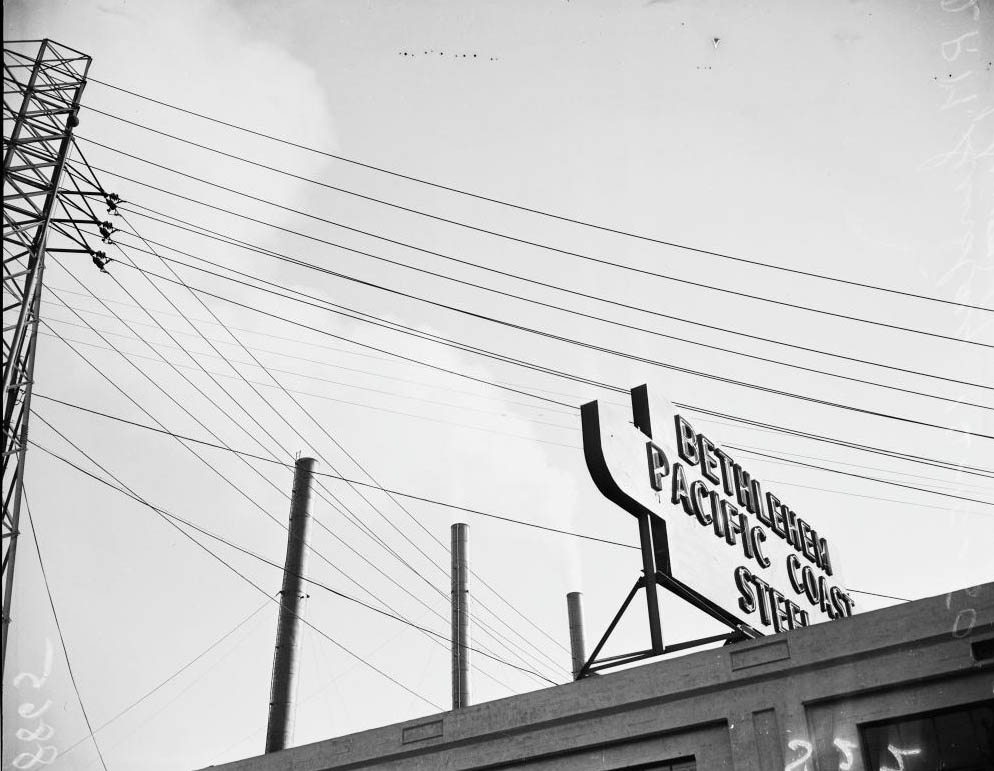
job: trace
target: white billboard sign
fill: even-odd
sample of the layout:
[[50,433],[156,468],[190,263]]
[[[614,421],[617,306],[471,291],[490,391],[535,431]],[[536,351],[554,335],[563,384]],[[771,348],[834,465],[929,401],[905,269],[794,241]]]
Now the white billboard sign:
[[651,397],[645,385],[632,390],[634,420],[623,410],[594,401],[581,407],[584,449],[588,469],[601,492],[632,515],[653,517],[664,542],[655,544],[659,572],[722,611],[723,615],[762,633],[774,633],[822,621],[850,616],[854,605],[834,567],[827,537],[773,492],[768,490],[725,450],[698,429],[668,401]]

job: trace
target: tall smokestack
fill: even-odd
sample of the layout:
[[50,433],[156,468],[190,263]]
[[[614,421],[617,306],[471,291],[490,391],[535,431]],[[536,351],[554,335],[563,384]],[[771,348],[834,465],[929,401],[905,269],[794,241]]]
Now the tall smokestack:
[[285,749],[292,741],[293,733],[300,630],[300,601],[305,596],[302,588],[305,569],[307,536],[310,520],[310,509],[312,474],[316,461],[312,458],[299,458],[296,462],[291,504],[289,528],[272,676],[271,693],[265,752],[270,753]]
[[468,547],[468,537],[469,525],[461,523],[451,525],[451,605],[452,633],[452,702],[453,710],[468,706],[470,702],[469,663],[470,625]]
[[567,593],[567,601],[570,641],[572,660],[572,671],[574,680],[578,679],[578,675],[586,662],[585,644],[582,607],[582,593],[578,592]]

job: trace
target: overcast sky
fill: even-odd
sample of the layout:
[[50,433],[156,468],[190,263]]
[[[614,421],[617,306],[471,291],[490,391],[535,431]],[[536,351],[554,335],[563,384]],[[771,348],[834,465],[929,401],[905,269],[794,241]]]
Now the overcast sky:
[[[92,78],[330,153],[532,208],[723,254],[974,305],[994,307],[994,74],[994,6],[989,2],[530,2],[37,2],[4,2],[4,39],[50,38],[93,56]],[[125,198],[128,221],[164,256],[194,264],[168,246],[381,319],[624,389],[646,382],[672,401],[927,458],[990,468],[992,389],[994,378],[992,313],[825,281],[583,227],[451,193],[226,128],[90,82],[83,105],[225,151],[228,159],[84,108],[76,136],[105,188]],[[78,353],[43,327],[37,346],[36,393],[149,425],[116,384],[172,431],[291,462],[295,452],[322,456],[320,469],[441,501],[626,543],[637,544],[636,522],[595,490],[583,461],[577,406],[594,398],[624,404],[626,395],[474,355],[260,292],[174,264],[184,281],[242,304],[201,296],[118,263],[102,276],[84,255],[62,255],[48,263],[43,317]],[[26,494],[80,694],[96,733],[108,769],[196,768],[263,752],[276,610],[245,578],[276,594],[281,570],[207,540],[244,578],[223,567],[148,509],[33,448],[27,458]],[[476,627],[473,642],[561,683],[570,679],[565,592],[583,590],[589,638],[597,638],[639,573],[638,553],[441,508],[350,489],[329,478],[315,504],[310,575],[328,586],[447,633],[448,555],[449,524],[469,521],[471,567],[500,597],[474,580],[481,618],[528,655]],[[717,441],[949,495],[944,496],[740,453],[737,458],[826,536],[860,613],[894,602],[857,591],[917,599],[991,579],[994,485],[979,477],[698,415],[691,420]],[[38,399],[35,411],[150,502],[282,565],[287,515],[292,469],[200,447],[216,474],[176,440]],[[434,712],[449,706],[449,653],[420,632],[314,587],[305,611],[312,625],[422,698],[402,689],[309,628],[304,635],[296,740],[298,745]],[[49,644],[57,769],[100,768],[86,735],[29,535],[20,543],[8,672],[40,672]],[[671,365],[949,428],[933,428],[757,391],[537,336],[200,237],[142,216],[143,206],[391,290]],[[932,333],[928,335],[837,318],[638,273],[454,226],[245,164],[242,158],[410,208],[666,276]],[[570,314],[410,270],[405,265],[688,340],[940,397],[933,398],[752,359]],[[545,687],[548,682],[476,656],[474,702]],[[714,621],[666,596],[663,634],[672,643],[721,631]],[[31,419],[32,439],[95,473],[101,473],[42,421]],[[642,605],[635,605],[609,653],[646,647]],[[404,565],[327,503],[333,493],[408,564]],[[4,765],[17,749],[15,702],[4,698]],[[806,351],[663,318],[646,310],[813,349]],[[123,716],[116,716],[233,629],[218,645]],[[292,394],[296,404],[213,319],[214,313]],[[398,353],[479,379],[458,378],[354,343]],[[159,258],[128,250],[142,268],[168,275]],[[178,176],[169,169],[190,173],[284,208]],[[613,305],[525,282],[516,276],[611,300]],[[258,393],[217,356],[201,333],[233,360]],[[477,381],[494,381],[571,406],[541,401]],[[85,324],[101,329],[137,366],[126,361]],[[175,343],[180,341],[217,380],[206,376]],[[262,220],[262,224],[204,207],[201,202]],[[207,402],[178,370],[229,413]],[[176,365],[165,365],[138,334]]]

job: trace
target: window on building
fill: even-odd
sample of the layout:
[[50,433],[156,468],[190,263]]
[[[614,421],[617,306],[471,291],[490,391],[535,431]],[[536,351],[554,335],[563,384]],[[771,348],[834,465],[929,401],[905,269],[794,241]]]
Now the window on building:
[[910,716],[860,726],[866,771],[990,771],[994,766],[994,701],[979,704]]

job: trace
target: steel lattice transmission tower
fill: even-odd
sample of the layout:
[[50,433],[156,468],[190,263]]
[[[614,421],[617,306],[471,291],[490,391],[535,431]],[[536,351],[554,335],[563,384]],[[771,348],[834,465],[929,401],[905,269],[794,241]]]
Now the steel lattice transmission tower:
[[[47,40],[3,42],[3,332],[2,579],[2,648],[0,666],[5,665],[18,534],[23,491],[25,459],[45,256],[47,251],[91,252],[77,224],[93,222],[94,216],[74,217],[81,207],[61,194],[77,115],[91,59],[83,53]],[[73,248],[57,249],[48,243],[54,232],[70,237]],[[83,191],[74,179],[79,202],[87,204],[86,196],[103,194]],[[74,235],[65,226],[73,225]]]

